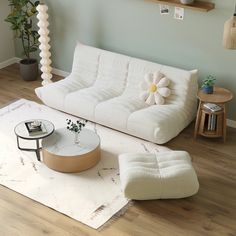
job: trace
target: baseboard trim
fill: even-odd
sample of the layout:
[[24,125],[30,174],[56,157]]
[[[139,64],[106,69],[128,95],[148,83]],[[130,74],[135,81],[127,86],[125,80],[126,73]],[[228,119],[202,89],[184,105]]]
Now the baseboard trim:
[[[59,75],[57,76],[67,77],[70,73],[56,68],[52,68],[52,74]],[[21,59],[20,58],[16,58],[17,60],[18,63]],[[39,70],[41,66],[39,63]]]
[[15,63],[19,62],[20,59],[16,57],[12,57],[14,58],[11,58],[5,61],[1,62],[0,63],[0,69],[2,69]]
[[54,68],[52,68],[52,73],[59,76],[65,77],[69,76],[70,73],[65,71]]
[[227,120],[227,126],[234,128],[236,128],[236,121],[228,119]]

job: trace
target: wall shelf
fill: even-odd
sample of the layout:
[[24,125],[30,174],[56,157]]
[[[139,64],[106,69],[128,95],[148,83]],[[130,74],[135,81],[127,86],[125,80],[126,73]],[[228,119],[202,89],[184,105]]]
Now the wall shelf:
[[180,7],[184,8],[198,11],[207,12],[214,9],[215,8],[215,4],[213,3],[201,1],[196,1],[193,3],[188,5],[182,4],[181,4],[179,0],[147,0],[145,1],[149,1],[165,5],[169,5],[173,6]]

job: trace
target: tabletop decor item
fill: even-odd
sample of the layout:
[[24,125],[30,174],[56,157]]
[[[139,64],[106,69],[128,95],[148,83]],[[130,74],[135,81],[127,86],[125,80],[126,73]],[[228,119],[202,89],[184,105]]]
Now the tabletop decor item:
[[36,120],[29,120],[31,121],[26,121],[25,124],[26,127],[29,135],[30,136],[42,135],[47,133],[47,130],[43,122]]
[[51,65],[51,61],[50,57],[51,57],[49,41],[50,41],[49,35],[49,31],[48,26],[49,26],[48,17],[47,11],[48,9],[47,5],[43,4],[39,4],[36,9],[37,9],[38,13],[37,17],[39,21],[38,24],[39,30],[38,32],[40,36],[39,39],[40,44],[39,49],[41,50],[40,55],[41,59],[40,61],[42,74],[41,77],[43,80],[42,85],[46,85],[53,82],[51,80],[52,76],[52,72],[51,74],[52,69]]
[[236,50],[236,4],[235,6],[235,10],[234,14],[230,19],[225,22],[224,29],[223,40],[223,44],[224,48],[234,50]]
[[8,0],[11,7],[11,12],[4,21],[11,23],[11,28],[14,32],[16,38],[20,39],[23,49],[23,53],[26,58],[20,60],[20,69],[21,75],[24,80],[29,81],[36,80],[38,75],[38,64],[37,60],[31,57],[31,53],[36,52],[38,49],[39,43],[38,39],[39,35],[33,22],[35,17],[37,13],[36,7],[39,5],[39,1],[22,0],[20,1],[12,0]]
[[79,135],[82,129],[86,124],[87,122],[87,120],[78,120],[75,122],[74,122],[70,119],[66,119],[67,123],[67,129],[73,132],[74,132],[75,136],[74,142],[76,143],[74,144],[79,144],[80,142]]
[[213,87],[215,83],[215,79],[216,80],[214,76],[210,75],[209,75],[205,78],[207,79],[204,79],[201,87],[203,92],[207,94],[212,94],[213,92]]

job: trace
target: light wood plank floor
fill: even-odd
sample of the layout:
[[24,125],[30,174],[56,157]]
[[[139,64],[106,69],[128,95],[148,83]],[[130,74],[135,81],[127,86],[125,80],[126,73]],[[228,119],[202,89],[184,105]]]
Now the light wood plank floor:
[[[42,235],[65,236],[89,235],[120,236],[126,236],[130,235],[135,236],[170,236],[201,235],[236,236],[236,129],[228,128],[227,142],[223,143],[219,140],[200,138],[196,141],[193,138],[193,123],[177,137],[165,145],[172,149],[188,151],[193,158],[193,162],[199,177],[200,187],[199,193],[195,196],[187,199],[175,200],[137,201],[127,211],[124,215],[100,231],[96,231],[55,211],[25,197],[4,187],[0,186],[0,236],[35,236]],[[40,85],[41,81],[25,82],[20,79],[18,65],[14,65],[0,70],[0,105],[4,105],[20,98],[24,98],[39,102],[34,93],[34,89]]]

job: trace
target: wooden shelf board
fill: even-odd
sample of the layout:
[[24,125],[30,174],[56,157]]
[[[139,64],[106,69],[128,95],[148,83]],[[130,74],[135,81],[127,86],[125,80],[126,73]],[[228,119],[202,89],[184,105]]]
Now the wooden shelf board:
[[207,12],[215,8],[215,4],[213,3],[201,1],[195,1],[194,3],[186,5],[185,4],[181,4],[179,0],[147,0],[145,1],[149,1],[162,4],[165,5],[170,5],[185,8],[198,11]]
[[212,137],[217,138],[222,137],[222,134],[218,134],[217,131],[206,131],[199,133],[199,134],[206,137]]

